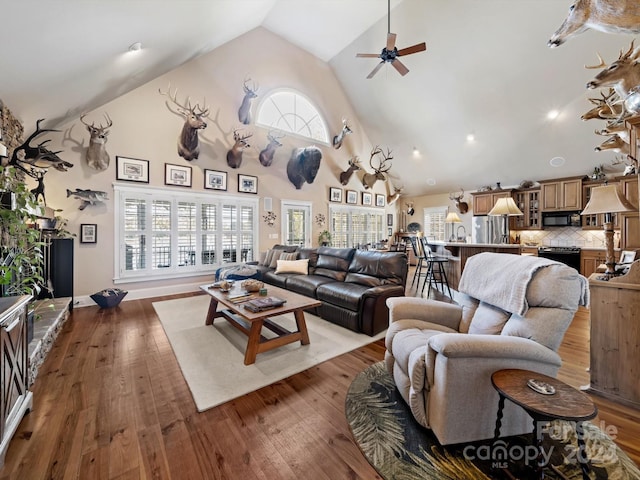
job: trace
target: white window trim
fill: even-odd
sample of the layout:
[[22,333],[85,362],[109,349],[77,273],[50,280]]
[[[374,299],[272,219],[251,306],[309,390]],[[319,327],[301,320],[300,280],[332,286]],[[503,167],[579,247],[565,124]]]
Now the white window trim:
[[122,264],[121,251],[123,247],[120,243],[122,232],[121,224],[122,202],[122,194],[126,193],[151,196],[155,199],[165,199],[204,202],[231,202],[239,206],[250,206],[254,208],[253,229],[254,233],[252,251],[257,252],[259,236],[259,224],[258,220],[259,206],[259,199],[233,195],[219,194],[214,194],[202,192],[178,191],[174,189],[153,187],[145,185],[128,185],[113,183],[114,195],[114,275],[113,280],[114,284],[161,280],[200,276],[213,273],[224,264],[215,264],[210,267],[204,267],[197,270],[171,271],[150,275],[146,269],[138,273],[130,272],[125,276],[121,276]]
[[309,201],[287,200],[283,199],[281,202],[281,238],[283,243],[285,243],[286,237],[286,212],[288,208],[303,207],[309,209],[309,215],[306,220],[305,231],[307,234],[305,240],[305,247],[311,247],[312,241],[311,237],[312,233],[312,226],[311,219],[313,215],[313,203]]
[[[337,212],[342,213],[346,212],[348,213],[371,214],[376,214],[382,216],[381,225],[381,234],[383,238],[388,238],[385,231],[386,227],[386,211],[379,208],[359,206],[345,205],[329,205],[329,218],[328,220],[331,224],[331,220],[333,212]],[[331,234],[336,234],[332,229]]]
[[311,100],[308,96],[295,89],[287,87],[272,89],[267,95],[261,96],[256,109],[256,120],[255,125],[266,129],[272,128],[271,126],[258,122],[259,112],[265,102],[267,102],[272,95],[285,92],[297,95],[303,98],[312,105],[318,114],[318,117],[326,132],[328,140],[326,141],[298,134],[294,132],[283,132],[287,136],[302,139],[308,141],[310,140],[326,146],[331,146],[331,132],[323,115],[316,103]]
[[[448,206],[439,206],[437,207],[425,207],[423,210],[423,214],[422,218],[423,224],[423,233],[426,237],[428,236],[426,231],[427,223],[426,218],[427,214],[442,214],[446,217],[448,210]],[[444,232],[445,237],[442,241],[446,241],[446,223],[444,226]]]

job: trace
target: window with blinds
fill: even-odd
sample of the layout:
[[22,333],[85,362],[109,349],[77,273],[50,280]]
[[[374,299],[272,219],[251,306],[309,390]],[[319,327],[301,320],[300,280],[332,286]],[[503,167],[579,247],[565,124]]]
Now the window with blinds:
[[388,238],[384,229],[384,219],[385,215],[383,210],[366,208],[356,208],[348,206],[330,206],[330,222],[332,237],[331,245],[335,247],[356,247],[366,245],[372,245]]
[[254,259],[258,239],[257,200],[248,200],[242,197],[184,192],[147,187],[115,185],[116,201],[115,216],[116,234],[115,281],[143,281],[151,278],[168,278],[212,272],[222,265],[250,261]]
[[424,230],[423,234],[427,239],[437,241],[445,241],[445,226],[446,228],[445,220],[447,213],[447,207],[431,207],[424,209]]

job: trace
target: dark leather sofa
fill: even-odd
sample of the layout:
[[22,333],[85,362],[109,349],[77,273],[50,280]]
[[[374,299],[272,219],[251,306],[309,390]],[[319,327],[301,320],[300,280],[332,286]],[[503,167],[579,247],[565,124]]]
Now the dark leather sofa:
[[352,248],[334,248],[330,247],[308,248],[301,248],[276,245],[274,249],[280,249],[290,252],[298,252],[298,259],[309,259],[309,271],[307,275],[296,273],[275,273],[275,269],[259,265],[254,265],[261,273],[261,278],[264,282],[320,300],[322,304],[313,313],[326,320],[354,331],[374,336],[388,327],[388,310],[385,300],[390,297],[404,296],[408,265],[406,253],[357,250]]

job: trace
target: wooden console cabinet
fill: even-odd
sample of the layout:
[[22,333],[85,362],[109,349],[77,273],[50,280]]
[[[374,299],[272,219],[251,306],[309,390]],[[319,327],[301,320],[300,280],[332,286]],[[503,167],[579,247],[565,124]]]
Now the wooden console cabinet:
[[10,440],[18,427],[23,416],[32,406],[32,393],[28,388],[28,357],[27,334],[27,306],[32,297],[26,294],[25,296],[0,298],[0,341],[1,357],[0,374],[2,382],[2,389],[0,401],[0,409],[2,416],[0,420],[0,469],[4,464],[4,459]]
[[590,293],[590,383],[588,391],[636,408],[640,408],[640,385],[637,368],[640,363],[640,277],[640,262],[635,262],[629,274],[607,281],[599,280],[597,272],[589,277]]

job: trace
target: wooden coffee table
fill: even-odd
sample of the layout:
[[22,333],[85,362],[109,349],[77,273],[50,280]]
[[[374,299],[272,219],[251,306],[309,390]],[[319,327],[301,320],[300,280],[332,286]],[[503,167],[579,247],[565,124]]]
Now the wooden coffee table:
[[[245,334],[248,338],[243,364],[248,365],[255,363],[257,354],[271,350],[298,341],[304,346],[310,343],[303,310],[310,308],[320,306],[321,302],[308,297],[273,286],[268,286],[268,296],[273,296],[286,300],[285,304],[280,307],[256,313],[251,312],[243,308],[243,302],[237,303],[230,301],[229,297],[242,291],[241,286],[237,286],[228,293],[223,292],[208,285],[203,285],[199,287],[211,297],[205,324],[212,325],[215,319],[221,317],[225,319],[233,326]],[[293,312],[296,322],[297,330],[292,332],[277,324],[272,317],[283,315]],[[277,335],[269,339],[262,335],[263,326]],[[260,298],[257,293],[245,299]],[[218,310],[219,305],[224,307]]]
[[[586,453],[582,423],[593,418],[597,415],[597,408],[586,394],[555,378],[531,371],[516,369],[505,369],[494,372],[491,377],[492,384],[499,394],[499,403],[494,436],[496,440],[499,438],[505,398],[522,407],[533,420],[533,439],[539,453],[535,466],[538,478],[544,478],[542,441],[538,431],[538,422],[556,420],[556,419],[575,422],[578,447],[578,458],[584,479],[588,480],[588,461]],[[555,389],[555,393],[550,395],[539,393],[535,391],[526,384],[530,378],[547,383]]]

